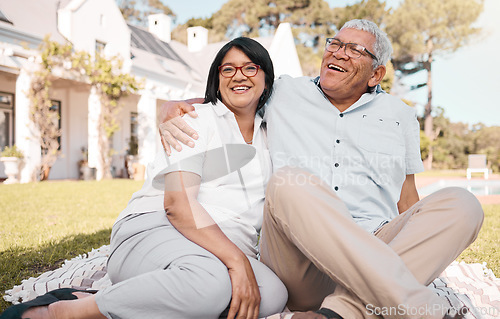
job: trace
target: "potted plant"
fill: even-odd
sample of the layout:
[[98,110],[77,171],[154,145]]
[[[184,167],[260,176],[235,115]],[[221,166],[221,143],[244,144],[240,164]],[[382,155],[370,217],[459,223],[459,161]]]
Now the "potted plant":
[[79,179],[88,180],[96,179],[94,177],[94,169],[89,167],[88,164],[88,151],[86,147],[81,147],[81,152],[82,158],[78,163],[79,175]]
[[19,178],[20,168],[24,155],[21,150],[18,149],[16,145],[11,146],[13,147],[6,146],[3,151],[0,152],[0,161],[4,163],[4,171],[8,178],[3,182],[6,184],[19,183]]

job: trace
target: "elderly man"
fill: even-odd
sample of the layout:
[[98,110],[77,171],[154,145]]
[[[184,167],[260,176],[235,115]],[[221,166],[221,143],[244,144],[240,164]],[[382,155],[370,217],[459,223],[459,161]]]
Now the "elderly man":
[[[385,66],[393,50],[387,36],[372,22],[365,20],[353,20],[346,23],[335,37],[327,39],[319,78],[293,78],[285,76],[276,81],[274,92],[265,110],[268,132],[268,140],[274,174],[268,185],[261,243],[261,260],[279,276],[289,291],[288,309],[307,312],[294,314],[293,318],[370,318],[380,316],[387,318],[462,318],[464,313],[450,314],[447,303],[426,287],[466,248],[475,240],[483,221],[483,212],[476,198],[466,190],[459,188],[443,189],[419,201],[413,175],[423,170],[419,146],[419,127],[414,110],[398,99],[382,91],[379,85],[386,72]],[[192,111],[184,102],[170,107],[169,113]],[[187,144],[187,139],[170,126],[168,136],[175,136]],[[179,147],[176,141],[166,138],[171,145]],[[193,133],[189,129],[181,128],[187,133]]]

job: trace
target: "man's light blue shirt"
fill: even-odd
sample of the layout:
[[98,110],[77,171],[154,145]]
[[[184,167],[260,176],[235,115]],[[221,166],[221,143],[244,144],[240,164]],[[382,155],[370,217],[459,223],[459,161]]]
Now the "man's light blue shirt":
[[315,79],[307,77],[295,78],[283,76],[276,80],[273,94],[267,105],[264,118],[267,123],[268,141],[274,171],[284,166],[300,167],[318,176],[334,190],[347,206],[355,221],[367,231],[372,232],[398,215],[397,204],[406,175],[424,171],[420,155],[419,126],[414,109],[404,103],[399,99],[384,92],[378,86],[374,93],[366,93],[355,103],[342,113],[324,96]]

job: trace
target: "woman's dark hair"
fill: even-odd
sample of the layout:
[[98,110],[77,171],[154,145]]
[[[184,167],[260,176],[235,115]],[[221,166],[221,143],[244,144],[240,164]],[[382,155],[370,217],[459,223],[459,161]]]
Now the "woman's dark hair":
[[217,99],[221,99],[219,88],[219,70],[218,68],[229,50],[235,47],[242,51],[252,62],[260,66],[259,72],[262,71],[265,73],[265,88],[259,101],[257,108],[257,110],[262,107],[271,95],[274,79],[274,70],[272,62],[268,52],[261,44],[254,40],[246,37],[238,37],[224,45],[217,54],[211,65],[208,76],[204,103],[209,103],[216,104]]

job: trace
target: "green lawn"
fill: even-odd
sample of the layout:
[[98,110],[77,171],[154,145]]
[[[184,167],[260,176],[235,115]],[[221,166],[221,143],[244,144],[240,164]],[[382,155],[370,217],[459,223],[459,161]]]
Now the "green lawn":
[[[465,169],[461,169],[459,170],[430,170],[419,173],[415,176],[430,177],[444,177],[442,178],[451,177],[466,177],[466,171]],[[476,176],[475,172],[473,176]]]
[[[59,181],[28,184],[0,185],[0,293],[11,288],[22,280],[60,266],[63,261],[84,253],[108,243],[112,225],[120,212],[126,205],[132,194],[140,188],[143,182],[116,179],[107,181]],[[10,305],[1,298],[0,303],[0,312]]]
[[484,205],[483,207],[485,214],[484,223],[476,241],[466,250],[459,256],[458,260],[462,260],[468,263],[486,262],[488,268],[492,269],[496,277],[500,277],[500,205]]
[[[0,185],[0,292],[11,288],[23,279],[38,275],[45,271],[59,267],[63,261],[84,253],[108,243],[112,224],[120,212],[126,205],[132,194],[142,186],[142,182],[119,179],[99,182],[69,181],[52,181],[32,184]],[[487,262],[498,278],[500,274],[500,252],[498,243],[500,242],[500,205],[484,205],[486,216],[484,226],[476,242],[458,258],[467,262]],[[1,298],[0,303],[0,312],[10,305]]]

